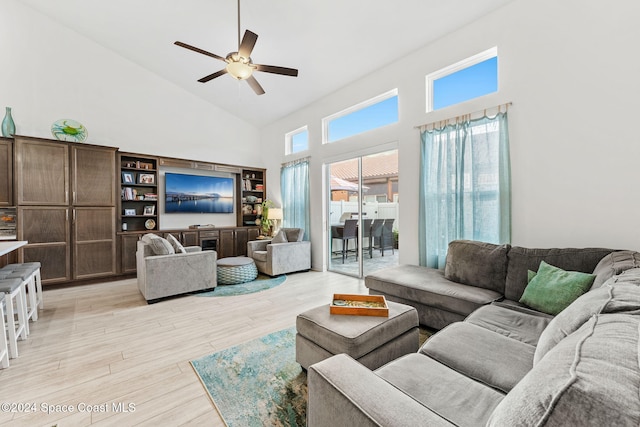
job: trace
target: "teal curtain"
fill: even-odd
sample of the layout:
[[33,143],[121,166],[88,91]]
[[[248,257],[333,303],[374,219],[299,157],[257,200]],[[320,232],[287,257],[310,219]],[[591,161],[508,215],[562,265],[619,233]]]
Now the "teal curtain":
[[309,240],[310,228],[310,207],[309,184],[309,160],[303,160],[284,165],[281,169],[281,184],[283,215],[283,227],[290,227],[305,229],[304,240]]
[[500,244],[511,242],[511,202],[509,150],[507,112],[491,117],[484,117],[474,120],[464,120],[438,128],[421,131],[421,151],[419,233],[419,261],[421,265],[436,268],[444,268],[448,244],[451,240],[466,239]]

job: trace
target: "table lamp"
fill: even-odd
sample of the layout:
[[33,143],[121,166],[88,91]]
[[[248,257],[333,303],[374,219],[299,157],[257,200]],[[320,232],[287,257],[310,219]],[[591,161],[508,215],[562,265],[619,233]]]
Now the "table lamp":
[[271,234],[272,236],[276,234],[279,229],[278,224],[278,220],[282,220],[283,218],[283,212],[281,208],[269,208],[267,212],[267,219],[271,222],[272,226]]

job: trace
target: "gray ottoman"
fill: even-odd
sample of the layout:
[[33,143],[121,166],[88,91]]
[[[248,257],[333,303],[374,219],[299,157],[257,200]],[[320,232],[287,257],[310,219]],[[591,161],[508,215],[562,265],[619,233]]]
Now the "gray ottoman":
[[417,352],[419,345],[418,315],[415,308],[403,304],[387,301],[389,309],[389,317],[333,315],[329,311],[329,304],[314,308],[297,316],[296,325],[296,361],[304,368],[337,354],[346,353],[370,369],[375,369],[405,354]]
[[255,280],[258,274],[257,268],[252,258],[244,257],[229,257],[227,258],[223,258],[217,261],[217,283],[224,285],[233,285]]

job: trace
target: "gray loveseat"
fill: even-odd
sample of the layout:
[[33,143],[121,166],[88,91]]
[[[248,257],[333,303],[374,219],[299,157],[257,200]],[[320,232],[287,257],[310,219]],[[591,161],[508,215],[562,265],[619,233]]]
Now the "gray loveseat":
[[152,303],[167,297],[215,288],[217,284],[217,273],[216,269],[217,253],[213,251],[204,251],[198,246],[182,247],[183,252],[177,253],[167,240],[152,234],[147,234],[137,242],[136,262],[137,266],[137,279],[139,290],[147,302]]
[[[405,278],[409,289],[395,290],[389,285],[383,289],[390,299],[400,299],[417,305],[421,321],[434,319],[447,325],[428,340],[418,352],[402,356],[373,372],[342,353],[308,367],[308,426],[403,426],[410,425],[449,426],[541,426],[562,425],[571,426],[640,426],[640,338],[640,256],[639,252],[598,249],[531,249],[463,241],[453,243],[444,272],[422,270],[426,278],[435,278],[431,288],[411,274],[376,274],[375,291],[379,293],[381,277],[389,277],[398,287]],[[568,270],[588,272],[596,275],[592,287],[554,317],[526,307],[518,302],[527,284],[527,270],[536,271],[542,260]],[[463,286],[474,286],[451,280],[470,281],[474,272],[494,289],[478,288],[496,293],[475,293]],[[420,292],[430,292],[434,299],[423,298]],[[474,300],[479,295],[489,298],[485,303]],[[447,280],[452,284],[446,293]]]
[[253,259],[259,272],[272,276],[311,269],[311,242],[303,240],[305,231],[300,228],[281,228],[279,233],[273,240],[261,240],[249,241],[247,245],[247,256]]

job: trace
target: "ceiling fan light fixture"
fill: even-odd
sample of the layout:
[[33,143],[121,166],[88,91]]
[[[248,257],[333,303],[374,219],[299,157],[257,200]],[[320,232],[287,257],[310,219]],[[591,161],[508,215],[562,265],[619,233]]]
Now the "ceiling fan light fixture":
[[226,69],[229,74],[233,77],[238,80],[245,80],[251,76],[255,68],[251,66],[251,62],[237,55],[230,54],[227,58],[227,64]]

